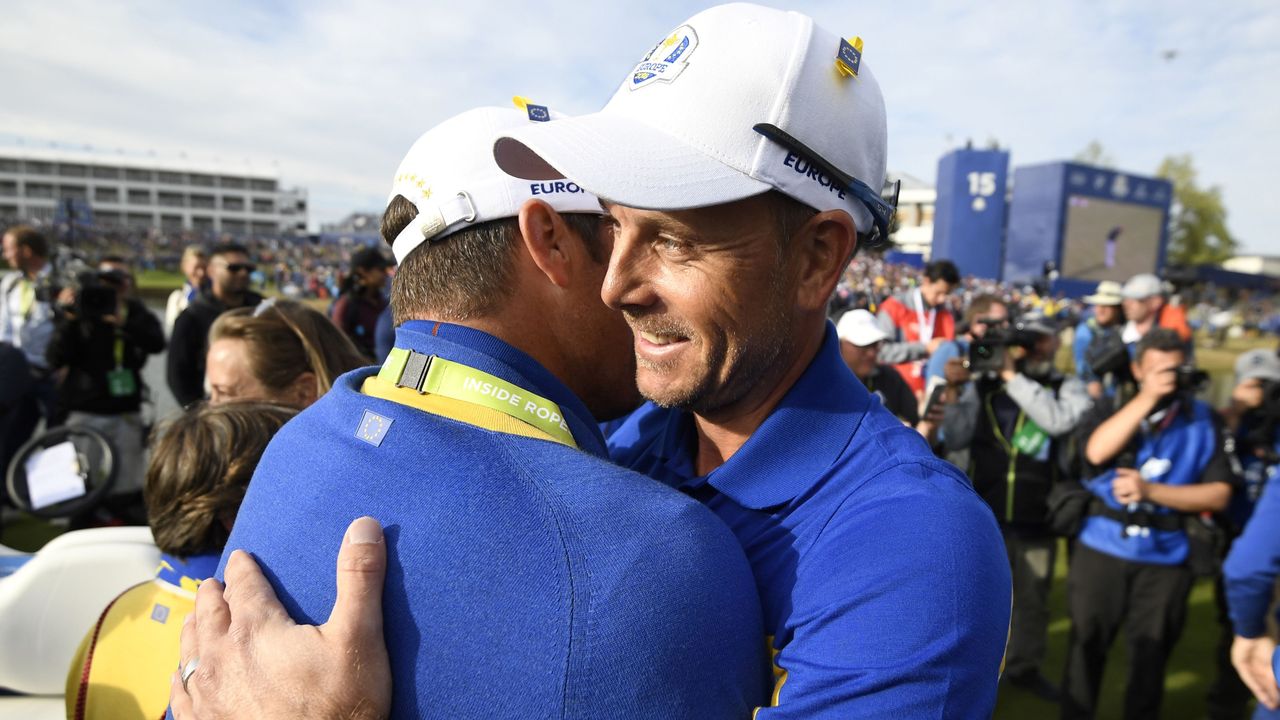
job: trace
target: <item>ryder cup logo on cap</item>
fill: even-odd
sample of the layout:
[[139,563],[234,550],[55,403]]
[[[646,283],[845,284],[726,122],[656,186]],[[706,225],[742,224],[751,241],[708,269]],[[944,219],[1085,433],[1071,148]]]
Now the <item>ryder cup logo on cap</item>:
[[408,254],[425,242],[442,240],[454,232],[482,223],[516,216],[524,202],[532,198],[545,202],[558,212],[601,213],[599,201],[576,184],[559,177],[551,177],[532,182],[506,175],[494,161],[491,150],[498,137],[517,128],[535,124],[552,125],[560,121],[558,114],[517,97],[516,104],[523,109],[481,108],[468,111],[447,120],[428,131],[413,144],[397,170],[389,198],[401,195],[414,205],[419,214],[391,243],[397,262],[403,262]]
[[658,81],[670,82],[682,72],[687,65],[689,56],[698,45],[697,35],[691,27],[683,25],[649,51],[633,71],[630,82],[627,87],[634,90]]
[[[857,37],[853,43],[817,25],[806,15],[743,3],[717,6],[698,13],[659,41],[625,77],[608,104],[598,113],[512,130],[493,148],[499,165],[513,175],[537,179],[563,176],[610,202],[643,209],[680,210],[733,202],[775,189],[817,210],[847,210],[863,233],[875,226],[885,232],[893,208],[879,197],[884,184],[887,147],[884,99]],[[858,49],[855,76],[849,66],[854,60],[846,45]]]

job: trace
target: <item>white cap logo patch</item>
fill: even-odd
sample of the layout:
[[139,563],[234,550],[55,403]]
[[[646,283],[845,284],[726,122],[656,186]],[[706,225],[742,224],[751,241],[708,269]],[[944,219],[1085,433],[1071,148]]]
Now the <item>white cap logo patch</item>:
[[683,25],[654,47],[634,69],[628,87],[634,90],[659,81],[671,82],[685,69],[689,55],[698,47],[698,36],[690,25]]

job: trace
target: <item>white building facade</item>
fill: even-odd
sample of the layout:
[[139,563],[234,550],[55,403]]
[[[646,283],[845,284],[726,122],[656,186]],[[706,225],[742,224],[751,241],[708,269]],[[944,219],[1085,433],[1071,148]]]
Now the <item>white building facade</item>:
[[905,173],[890,172],[889,177],[902,181],[896,216],[899,228],[893,235],[893,239],[899,250],[906,253],[917,253],[923,255],[926,260],[930,258],[935,206],[937,193],[936,188],[921,180]]
[[93,224],[98,228],[135,229],[159,228],[171,232],[187,230],[244,235],[266,236],[304,232],[307,224],[307,197],[304,189],[282,189],[276,174],[232,166],[202,165],[165,160],[53,149],[0,148],[0,224],[19,222],[52,222],[69,199],[75,207],[87,205],[93,212]]

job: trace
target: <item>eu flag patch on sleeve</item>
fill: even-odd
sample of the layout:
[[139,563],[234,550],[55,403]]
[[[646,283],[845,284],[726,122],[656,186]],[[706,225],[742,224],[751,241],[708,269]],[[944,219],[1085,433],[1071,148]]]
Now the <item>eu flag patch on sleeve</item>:
[[526,108],[529,120],[537,122],[546,122],[550,120],[549,109],[545,106],[533,104],[527,104]]
[[376,447],[380,446],[393,421],[389,418],[377,414],[369,410],[365,410],[361,421],[355,433],[357,438]]

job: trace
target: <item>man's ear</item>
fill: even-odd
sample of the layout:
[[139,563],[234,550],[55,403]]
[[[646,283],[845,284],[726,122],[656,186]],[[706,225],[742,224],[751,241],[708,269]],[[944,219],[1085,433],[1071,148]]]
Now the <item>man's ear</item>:
[[790,239],[791,253],[798,265],[798,279],[796,300],[799,306],[811,310],[825,310],[827,303],[857,246],[857,234],[856,227],[850,215],[841,209],[816,213]]
[[521,206],[517,218],[523,242],[531,259],[548,280],[558,287],[567,287],[570,281],[572,258],[571,248],[566,244],[571,240],[566,226],[559,214],[543,201],[531,199]]

